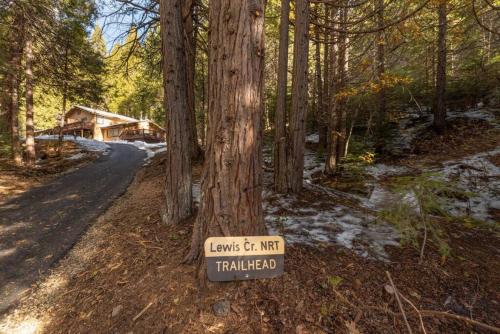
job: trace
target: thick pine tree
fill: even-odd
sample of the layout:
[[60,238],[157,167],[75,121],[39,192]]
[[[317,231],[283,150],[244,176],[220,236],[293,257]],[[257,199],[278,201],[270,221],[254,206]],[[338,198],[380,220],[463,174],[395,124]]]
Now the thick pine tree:
[[[264,31],[264,0],[212,0],[209,6],[209,85],[208,92],[209,103],[207,140],[205,162],[201,186],[202,192],[198,216],[194,227],[191,251],[185,260],[192,261],[200,257],[204,241],[211,236],[225,236],[260,235],[266,232],[263,215],[262,202],[262,128],[263,106]],[[200,278],[203,283],[205,271],[200,269]]]
[[292,90],[292,103],[290,117],[290,133],[288,163],[288,187],[291,192],[296,193],[302,189],[303,181],[304,159],[306,120],[308,100],[308,65],[309,43],[309,0],[297,0],[295,6],[295,18],[294,51],[293,69]]
[[160,4],[160,17],[162,44],[162,65],[163,71],[165,100],[167,140],[167,150],[165,196],[165,205],[162,211],[162,220],[169,224],[176,224],[190,216],[192,212],[192,186],[190,148],[190,139],[187,73],[185,49],[184,31],[181,8],[181,0],[162,0]]

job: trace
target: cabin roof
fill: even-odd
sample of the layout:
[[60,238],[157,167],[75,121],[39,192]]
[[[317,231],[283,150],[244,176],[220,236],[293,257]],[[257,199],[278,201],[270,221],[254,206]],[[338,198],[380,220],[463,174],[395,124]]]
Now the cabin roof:
[[87,112],[101,116],[107,118],[116,118],[132,123],[132,122],[136,122],[140,121],[134,118],[118,114],[112,113],[107,111],[96,109],[91,108],[79,105],[76,105],[69,110],[67,114],[68,114],[73,111],[74,108],[77,108]]

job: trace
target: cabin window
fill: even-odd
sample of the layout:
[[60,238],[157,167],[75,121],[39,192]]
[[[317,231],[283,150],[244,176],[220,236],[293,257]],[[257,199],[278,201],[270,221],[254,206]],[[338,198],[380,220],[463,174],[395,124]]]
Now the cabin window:
[[108,136],[111,137],[118,137],[120,134],[120,130],[118,129],[108,129]]

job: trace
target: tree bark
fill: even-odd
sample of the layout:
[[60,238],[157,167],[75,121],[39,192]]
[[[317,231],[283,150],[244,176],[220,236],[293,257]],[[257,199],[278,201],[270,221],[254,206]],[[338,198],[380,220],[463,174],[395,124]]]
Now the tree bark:
[[303,183],[304,155],[305,137],[308,94],[308,64],[309,42],[309,0],[297,0],[295,8],[294,56],[292,77],[292,104],[290,116],[290,131],[288,165],[288,183],[289,191],[296,193],[301,191]]
[[66,76],[69,75],[68,72],[69,61],[68,56],[69,51],[69,47],[66,43],[65,47],[65,51],[64,56],[65,56],[64,65],[64,72],[65,76],[63,84],[62,108],[59,123],[58,144],[58,148],[57,152],[61,156],[63,145],[65,118],[67,106],[68,86]]
[[209,6],[209,106],[206,154],[201,186],[202,192],[199,211],[194,227],[191,250],[185,260],[189,262],[199,259],[199,277],[201,284],[205,282],[204,260],[201,256],[205,238],[212,236],[229,236],[258,235],[266,233],[263,216],[262,203],[262,131],[263,97],[264,41],[264,0],[213,0]]
[[195,71],[196,49],[196,40],[193,16],[194,18],[194,0],[182,0],[182,15],[184,31],[183,33],[185,41],[185,51],[187,80],[187,100],[189,120],[190,150],[192,159],[197,160],[201,157],[202,151],[199,145],[196,123],[195,100]]
[[[323,126],[324,105],[323,98],[323,79],[321,63],[321,52],[320,33],[320,29],[317,25],[315,28],[315,37],[316,41],[315,46],[315,98],[316,100],[314,113],[317,131],[320,136],[324,137],[321,135]],[[316,11],[318,12],[318,5],[316,5]],[[319,144],[321,145],[322,141],[320,139]]]
[[19,78],[21,69],[22,57],[24,45],[24,29],[25,23],[23,15],[17,15],[14,21],[12,32],[13,33],[10,37],[13,47],[12,46],[9,77],[10,103],[9,103],[11,142],[11,152],[13,161],[15,165],[20,166],[22,163],[22,158],[21,147],[19,137],[19,90],[20,82]]
[[[338,155],[337,161],[347,156],[348,138],[347,109],[347,98],[341,98],[338,103],[339,119],[339,126],[338,147],[337,151]],[[349,65],[349,34],[341,34],[341,47],[339,60],[339,86],[341,90],[345,90],[347,88]],[[347,30],[348,26],[347,24],[349,13],[348,1],[345,2],[346,7],[341,10],[341,29]]]
[[288,191],[287,170],[287,153],[286,114],[287,77],[288,67],[288,49],[289,41],[288,37],[289,29],[289,15],[290,7],[289,0],[281,0],[280,27],[278,61],[277,99],[277,106],[275,116],[274,158],[274,182],[275,190],[280,193],[285,193]]
[[[324,32],[324,38],[323,73],[322,101],[321,114],[319,120],[319,148],[324,151],[327,147],[327,134],[329,114],[331,112],[330,95],[332,89],[331,62],[331,58],[333,55],[333,48],[331,43],[333,40],[332,32]],[[330,23],[330,21],[332,10],[329,5],[324,3],[325,19],[324,24],[326,25]]]
[[32,37],[30,33],[27,33],[25,48],[26,56],[25,68],[26,84],[26,89],[25,95],[26,103],[26,164],[28,168],[33,168],[35,164],[36,158],[34,135],[34,117],[33,94],[34,85],[33,76],[33,71],[32,67],[33,63],[33,42]]
[[201,74],[201,109],[199,125],[199,133],[201,144],[204,148],[206,146],[206,142],[205,138],[206,128],[205,122],[207,111],[206,93],[207,89],[206,88],[207,84],[206,83],[205,66],[202,67]]
[[192,212],[192,193],[191,162],[190,155],[186,153],[190,151],[190,132],[187,78],[184,32],[181,9],[181,0],[160,0],[160,20],[162,43],[162,59],[163,81],[165,100],[167,139],[166,181],[165,190],[165,204],[162,210],[162,220],[169,224],[176,224],[190,216]]
[[438,33],[438,38],[437,45],[438,43],[437,60],[436,87],[435,105],[434,112],[434,126],[436,130],[440,132],[443,131],[446,126],[446,106],[445,102],[446,82],[446,59],[447,55],[446,46],[447,22],[447,11],[446,0],[441,0],[438,7],[439,26]]
[[[337,40],[337,51],[332,63],[332,68],[335,68],[334,76],[335,88],[331,94],[330,98],[333,109],[330,113],[328,128],[327,155],[325,166],[325,174],[330,175],[334,175],[337,171],[337,166],[345,151],[347,128],[345,104],[345,98],[338,95],[346,87],[347,71],[347,34],[344,32],[339,32]],[[348,7],[339,9],[340,30],[346,30],[347,23]]]

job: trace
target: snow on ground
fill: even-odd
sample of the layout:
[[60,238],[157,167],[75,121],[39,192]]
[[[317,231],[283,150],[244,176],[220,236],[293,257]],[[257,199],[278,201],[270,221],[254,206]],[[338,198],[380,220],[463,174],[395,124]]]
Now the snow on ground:
[[380,163],[381,164],[376,164],[368,166],[365,170],[365,171],[376,179],[379,179],[383,177],[394,176],[404,175],[408,173],[410,171],[408,167],[402,166],[388,165]]
[[[99,141],[76,136],[71,136],[65,135],[62,139],[66,141],[70,141],[74,142],[79,145],[83,148],[88,151],[95,152],[106,152],[111,148],[106,143]],[[58,140],[60,136],[56,135],[43,135],[35,138],[38,140]]]
[[459,118],[466,118],[483,120],[495,126],[496,128],[500,126],[497,121],[494,113],[490,110],[483,109],[479,108],[471,109],[464,112],[453,111],[451,112],[447,112],[448,119]]
[[477,154],[461,159],[445,162],[441,171],[443,175],[446,179],[456,183],[457,187],[462,190],[473,194],[469,200],[454,199],[449,208],[451,215],[462,216],[469,215],[476,219],[495,222],[489,211],[493,208],[498,208],[500,195],[500,167],[498,167],[489,159],[500,154],[500,147],[490,151]]
[[141,150],[145,151],[146,155],[145,161],[145,165],[149,164],[152,158],[157,154],[166,151],[166,144],[165,142],[153,143],[148,143],[141,141],[132,141],[134,142],[120,140],[118,141],[110,141],[110,143],[114,143],[132,145],[136,147]]
[[77,153],[71,156],[64,158],[67,160],[79,160],[84,158],[85,156],[86,158],[86,154],[82,152],[78,152],[80,153]]
[[[462,191],[469,194],[470,199],[453,198],[448,200],[447,209],[450,215],[461,217],[470,216],[475,219],[493,222],[494,218],[489,211],[500,206],[500,169],[489,159],[500,154],[500,147],[496,149],[455,160],[445,162],[439,167],[425,169],[421,172],[427,173],[431,173],[440,179],[450,181],[450,184]],[[406,166],[392,166],[381,164],[377,164],[367,168],[366,171],[376,179],[374,182],[369,182],[373,188],[372,192],[363,203],[366,206],[373,209],[388,207],[396,201],[401,198],[377,181],[382,177],[406,175],[409,170]],[[406,200],[410,201],[410,196]]]
[[[166,142],[154,143],[148,143],[141,141],[136,141],[132,142],[126,141],[112,141],[106,142],[80,137],[71,136],[65,135],[62,140],[74,142],[79,145],[84,149],[88,151],[95,152],[102,152],[106,155],[110,147],[107,143],[120,144],[125,144],[132,145],[146,152],[145,164],[149,163],[152,158],[158,153],[166,151]],[[37,140],[58,140],[58,135],[44,135],[36,137]],[[78,159],[82,157],[76,155],[68,159]]]
[[315,133],[308,135],[305,139],[306,143],[315,143],[315,144],[319,143],[319,134]]
[[318,197],[317,201],[313,203],[299,199],[292,195],[283,195],[267,192],[264,196],[264,205],[265,219],[270,235],[283,235],[288,243],[299,243],[314,246],[321,244],[336,244],[354,250],[359,255],[382,260],[389,260],[384,248],[387,245],[398,246],[398,234],[391,225],[375,223],[375,217],[355,210],[349,207],[337,204],[332,200]]
[[310,180],[312,177],[312,175],[316,173],[324,170],[325,164],[313,151],[306,149],[304,155],[304,170],[303,175],[306,180]]

